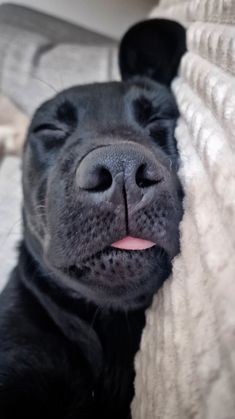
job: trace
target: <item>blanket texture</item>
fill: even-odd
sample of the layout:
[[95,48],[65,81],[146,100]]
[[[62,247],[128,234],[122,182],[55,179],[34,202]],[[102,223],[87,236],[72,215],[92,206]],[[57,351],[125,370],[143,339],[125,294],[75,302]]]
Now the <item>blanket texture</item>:
[[132,406],[133,419],[235,419],[235,413],[235,24],[235,0],[193,0],[189,1],[163,0],[150,16],[173,16],[188,26],[187,35],[188,51],[182,60],[179,76],[173,84],[181,115],[176,132],[181,161],[180,175],[186,194],[184,202],[185,215],[181,225],[181,254],[175,259],[172,276],[156,296],[152,305],[147,314],[147,323],[142,338],[141,349],[136,358],[136,393]]
[[31,117],[37,107],[60,91],[74,85],[95,82],[100,82],[118,78],[117,53],[117,43],[111,39],[91,31],[26,7],[9,4],[0,4],[0,91],[9,98],[25,113]]

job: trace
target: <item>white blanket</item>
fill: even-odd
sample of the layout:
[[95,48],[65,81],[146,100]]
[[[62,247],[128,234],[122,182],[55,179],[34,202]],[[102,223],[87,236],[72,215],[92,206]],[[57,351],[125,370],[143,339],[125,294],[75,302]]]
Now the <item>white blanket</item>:
[[187,40],[188,51],[183,58],[178,79],[174,81],[173,86],[181,114],[176,134],[181,160],[180,176],[186,193],[184,204],[185,214],[181,226],[181,254],[175,260],[172,276],[156,296],[152,308],[148,311],[146,327],[142,338],[141,349],[136,359],[136,379],[135,384],[136,394],[132,405],[133,419],[235,419],[235,413],[235,76],[235,0],[193,0],[189,1],[163,0],[150,16],[171,16],[188,25]]

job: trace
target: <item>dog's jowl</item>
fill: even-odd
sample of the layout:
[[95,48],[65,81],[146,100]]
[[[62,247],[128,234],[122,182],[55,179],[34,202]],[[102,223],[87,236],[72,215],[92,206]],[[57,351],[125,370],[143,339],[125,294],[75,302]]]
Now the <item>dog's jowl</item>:
[[174,133],[178,112],[169,84],[177,72],[180,58],[185,49],[185,33],[181,26],[170,21],[154,20],[136,25],[124,37],[120,47],[120,65],[123,81],[79,86],[62,92],[40,107],[33,118],[25,144],[23,159],[23,235],[19,250],[18,262],[0,299],[0,419],[41,419],[45,418],[70,419],[108,418],[125,419],[132,417],[130,406],[134,393],[134,358],[139,346],[145,319],[145,311],[160,286],[170,273],[173,259],[179,251],[179,223],[182,217],[182,190],[177,176],[178,156]]

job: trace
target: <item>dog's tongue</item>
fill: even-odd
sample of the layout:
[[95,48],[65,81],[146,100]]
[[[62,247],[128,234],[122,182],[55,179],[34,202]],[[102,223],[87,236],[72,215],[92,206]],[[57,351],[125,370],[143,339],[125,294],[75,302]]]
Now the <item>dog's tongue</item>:
[[126,250],[144,250],[152,247],[157,243],[155,243],[151,241],[141,239],[132,237],[130,236],[126,236],[126,237],[116,242],[111,245],[112,247],[121,249]]

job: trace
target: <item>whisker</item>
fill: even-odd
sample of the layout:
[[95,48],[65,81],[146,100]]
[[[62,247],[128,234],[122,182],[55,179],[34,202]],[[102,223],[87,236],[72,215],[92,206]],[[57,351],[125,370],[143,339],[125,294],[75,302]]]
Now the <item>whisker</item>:
[[9,230],[5,236],[4,234],[4,238],[1,244],[0,244],[1,246],[4,245],[10,236],[14,229],[17,224],[21,224],[22,226],[22,219],[20,218],[16,220],[13,224]]
[[[25,71],[21,69],[20,68],[20,73],[29,76],[36,81],[37,81],[43,84],[49,88],[55,93],[58,94],[60,91],[65,90],[66,87],[63,81],[62,73],[61,73],[59,64],[54,66],[56,67],[52,69],[58,78],[58,82],[60,83],[61,89],[56,88],[51,82],[47,81],[44,79],[40,78],[40,76],[36,75],[31,71]],[[16,42],[14,35],[10,40],[9,37],[5,35],[1,35],[0,45],[2,45],[2,49],[8,50],[11,46],[25,48],[25,44],[23,40],[18,38]],[[49,44],[45,47],[52,48],[53,48],[53,44]],[[33,59],[35,57],[32,57],[32,61]],[[36,70],[36,65],[35,67],[35,72]],[[57,62],[57,58],[56,56],[56,60]],[[1,71],[0,74],[1,76]]]
[[95,321],[97,317],[98,313],[102,311],[102,308],[99,306],[98,305],[97,309],[96,309],[90,324],[89,326],[89,330],[92,329],[95,323]]
[[[21,73],[31,77],[34,80],[39,82],[43,84],[53,91],[53,93],[54,93],[58,94],[60,91],[56,89],[53,85],[47,82],[39,77],[34,75],[32,72],[28,72],[24,71],[21,70]],[[0,71],[0,76],[4,73]]]

